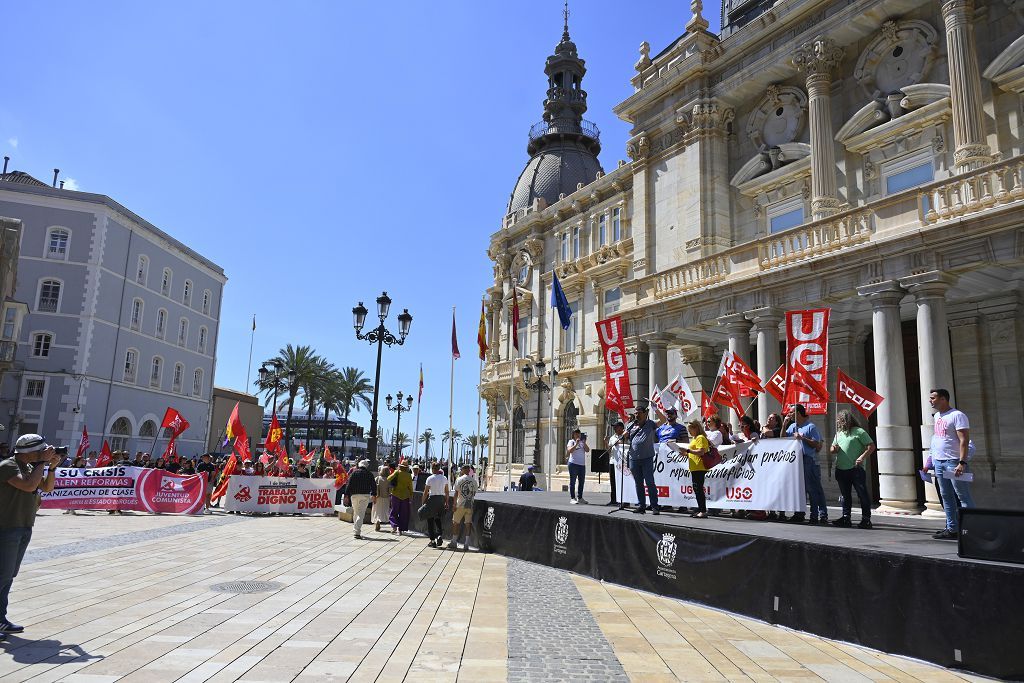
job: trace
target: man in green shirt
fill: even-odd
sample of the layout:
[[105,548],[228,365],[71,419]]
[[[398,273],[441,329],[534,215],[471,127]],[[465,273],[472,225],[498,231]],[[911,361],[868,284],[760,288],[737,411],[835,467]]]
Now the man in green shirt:
[[862,518],[857,527],[864,529],[871,529],[871,502],[866,485],[866,474],[862,463],[874,453],[875,446],[869,434],[857,425],[855,418],[848,410],[838,412],[837,421],[837,431],[830,450],[836,457],[835,470],[836,480],[841,492],[842,516],[833,522],[834,527],[851,527],[852,489],[856,490],[862,511]]
[[7,616],[10,591],[30,541],[40,499],[39,490],[48,492],[53,490],[55,468],[62,458],[38,434],[25,434],[18,438],[13,456],[0,461],[0,639],[6,638],[6,633],[21,633],[24,627],[11,623]]

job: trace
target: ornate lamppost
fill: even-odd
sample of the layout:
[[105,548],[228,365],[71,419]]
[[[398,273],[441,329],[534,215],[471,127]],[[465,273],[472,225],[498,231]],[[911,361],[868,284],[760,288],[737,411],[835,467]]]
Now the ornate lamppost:
[[364,340],[377,345],[377,353],[373,400],[371,416],[370,433],[367,444],[368,458],[371,462],[371,472],[377,469],[377,447],[378,443],[377,432],[380,374],[383,346],[402,345],[407,337],[413,318],[406,309],[398,316],[399,328],[399,336],[395,337],[384,325],[392,301],[385,291],[376,300],[379,325],[365,334],[362,333],[368,311],[361,301],[352,309],[354,325],[357,339]]
[[537,404],[537,412],[535,430],[535,440],[533,460],[534,467],[540,466],[544,472],[548,468],[543,466],[540,461],[541,445],[541,431],[540,427],[541,415],[541,404],[542,396],[545,391],[551,391],[551,389],[544,381],[546,365],[543,361],[538,361],[535,365],[536,378],[533,382],[529,381],[534,370],[529,365],[525,365],[522,369],[525,384],[528,389],[536,391],[538,399]]
[[400,429],[401,413],[411,411],[414,400],[410,394],[406,399],[407,403],[403,406],[403,392],[399,391],[396,395],[397,403],[392,407],[392,397],[389,393],[385,398],[387,410],[397,412],[397,416],[395,436],[395,449],[399,457],[401,456],[401,446],[398,440],[400,433]]

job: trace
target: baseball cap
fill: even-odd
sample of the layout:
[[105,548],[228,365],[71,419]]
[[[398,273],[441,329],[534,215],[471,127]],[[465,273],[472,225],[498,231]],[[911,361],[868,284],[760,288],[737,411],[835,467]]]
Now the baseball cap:
[[528,470],[532,471],[534,469],[534,465],[528,465],[527,468]]
[[14,452],[17,453],[32,453],[46,450],[49,446],[45,441],[43,437],[37,434],[24,434],[19,437],[16,442]]

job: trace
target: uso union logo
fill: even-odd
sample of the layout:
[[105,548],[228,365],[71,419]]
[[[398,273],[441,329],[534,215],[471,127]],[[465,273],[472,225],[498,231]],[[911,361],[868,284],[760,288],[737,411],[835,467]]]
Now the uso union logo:
[[656,549],[657,558],[660,565],[657,570],[657,574],[664,577],[674,579],[676,578],[676,573],[673,568],[677,553],[677,545],[674,534],[669,533],[665,533],[657,544]]
[[569,532],[568,520],[566,516],[560,516],[555,527],[555,537],[554,552],[557,554],[566,554],[566,549],[565,545],[568,538]]
[[489,506],[487,510],[483,524],[484,528],[488,531],[492,529],[495,521],[495,509],[493,506]]

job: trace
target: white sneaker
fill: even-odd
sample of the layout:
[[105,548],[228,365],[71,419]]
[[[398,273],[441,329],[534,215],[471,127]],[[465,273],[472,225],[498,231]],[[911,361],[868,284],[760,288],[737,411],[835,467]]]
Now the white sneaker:
[[574,498],[570,500],[570,504],[576,505],[579,502]]
[[584,499],[582,497],[578,499],[578,503],[581,504],[585,505],[589,503]]

